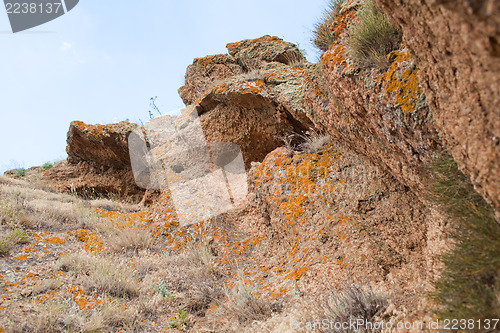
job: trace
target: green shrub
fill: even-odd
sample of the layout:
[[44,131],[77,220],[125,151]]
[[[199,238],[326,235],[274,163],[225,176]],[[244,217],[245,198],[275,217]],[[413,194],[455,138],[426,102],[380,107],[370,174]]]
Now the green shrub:
[[15,169],[15,171],[14,176],[17,177],[22,177],[26,176],[26,174],[27,170],[23,168],[17,168],[19,169]]
[[435,284],[435,291],[431,296],[442,305],[436,312],[442,318],[457,318],[488,319],[500,317],[500,256],[500,224],[495,220],[493,210],[475,190],[466,177],[460,171],[457,164],[449,154],[444,153],[432,164],[430,189],[432,193],[431,199],[442,207],[452,224],[453,230],[452,236],[456,241],[453,249],[442,257],[445,268],[440,278]]
[[43,164],[41,168],[42,171],[45,171],[52,168],[54,165],[54,163],[47,162]]
[[380,10],[377,6],[369,1],[361,7],[357,14],[357,18],[349,29],[349,36],[346,43],[349,56],[358,67],[375,67],[384,68],[388,66],[388,61],[386,55],[399,48],[402,40],[402,33],[400,29],[389,20],[385,13]]
[[329,46],[334,42],[334,37],[333,33],[331,29],[332,25],[339,14],[343,3],[346,0],[330,0],[329,7],[323,14],[321,21],[315,25],[313,32],[313,43],[319,50],[324,51],[328,50]]

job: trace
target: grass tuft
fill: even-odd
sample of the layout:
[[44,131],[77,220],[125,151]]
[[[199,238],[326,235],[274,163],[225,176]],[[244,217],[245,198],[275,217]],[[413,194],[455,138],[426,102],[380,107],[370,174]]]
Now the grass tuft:
[[316,24],[313,31],[313,42],[316,47],[323,52],[328,50],[329,46],[334,42],[335,37],[332,30],[332,26],[335,20],[339,15],[343,4],[345,0],[330,0],[330,2],[327,10],[324,11],[323,16],[319,23]]
[[[386,298],[380,295],[374,293],[370,286],[368,285],[362,287],[355,284],[349,285],[345,284],[341,293],[334,293],[327,304],[325,306],[326,313],[330,315],[334,322],[347,323],[361,319],[368,322],[373,322],[375,317],[383,312],[386,307]],[[335,329],[330,332],[341,332],[345,333],[352,332],[376,332],[376,330],[365,330],[365,326],[360,329],[362,330],[349,329]]]
[[452,237],[456,240],[453,249],[442,257],[445,268],[440,278],[435,284],[435,291],[431,296],[442,305],[436,312],[442,318],[460,318],[483,319],[500,318],[500,225],[495,219],[493,210],[475,190],[466,177],[459,169],[452,156],[447,153],[442,153],[435,161],[432,166],[430,187],[431,193],[430,199],[442,207],[453,226],[453,232]]
[[312,130],[305,133],[307,135],[299,135],[305,141],[299,145],[299,149],[307,153],[316,153],[324,146],[331,141],[331,137],[329,135],[321,133],[322,132]]
[[55,164],[53,163],[48,162],[44,163],[41,167],[41,170],[44,171],[51,169]]
[[357,19],[349,29],[349,36],[346,42],[349,56],[358,67],[365,68],[376,67],[381,68],[385,68],[390,64],[386,55],[399,48],[402,41],[402,31],[388,19],[387,15],[383,12],[372,2],[370,0],[362,6],[357,15]]
[[105,292],[114,297],[127,298],[133,298],[138,296],[137,282],[135,274],[122,265],[119,265],[110,260],[103,259],[89,256],[85,254],[72,254],[62,258],[59,263],[59,268],[64,271],[70,271],[83,277],[89,290],[96,292]]
[[271,308],[271,302],[267,299],[256,296],[256,291],[240,282],[232,290],[227,293],[228,301],[228,311],[234,314],[239,323],[245,323],[255,321],[263,321],[270,317],[272,313]]

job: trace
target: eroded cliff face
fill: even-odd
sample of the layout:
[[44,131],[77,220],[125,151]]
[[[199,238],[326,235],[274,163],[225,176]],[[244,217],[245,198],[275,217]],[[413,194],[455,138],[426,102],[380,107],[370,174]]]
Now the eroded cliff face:
[[500,102],[500,15],[500,2],[492,0],[484,0],[470,1],[466,0],[452,1],[414,0],[408,1],[374,0],[402,29],[404,33],[403,39],[420,69],[418,77],[427,101],[433,113],[434,122],[443,138],[444,144],[458,163],[463,172],[469,176],[477,191],[498,210],[500,206],[500,138],[500,113],[498,109]]
[[353,150],[367,157],[374,163],[390,172],[399,181],[421,195],[426,187],[423,170],[428,166],[441,145],[433,120],[433,116],[416,76],[419,71],[407,48],[403,46],[389,55],[389,67],[384,69],[375,68],[371,69],[357,67],[348,56],[346,43],[347,29],[356,19],[358,4],[345,7],[334,23],[333,29],[335,40],[328,50],[320,56],[321,75],[317,77],[306,87],[304,109],[317,126]]

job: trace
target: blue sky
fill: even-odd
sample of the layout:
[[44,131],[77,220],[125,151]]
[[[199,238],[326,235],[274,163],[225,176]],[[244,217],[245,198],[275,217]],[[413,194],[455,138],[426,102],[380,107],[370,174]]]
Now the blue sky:
[[17,167],[28,167],[66,158],[66,134],[71,120],[102,124],[129,119],[135,122],[148,120],[149,98],[158,95],[157,104],[163,114],[181,108],[183,104],[176,90],[182,85],[186,68],[197,57],[226,52],[225,44],[248,38],[256,38],[266,34],[279,36],[307,50],[309,61],[316,61],[318,56],[310,41],[312,28],[326,6],[327,0],[294,1],[288,0],[263,0],[245,1],[231,0],[197,1],[143,0],[139,1],[81,0],[77,7],[60,18],[24,32],[12,35],[6,11],[0,10],[0,62],[1,84],[0,113],[0,172]]

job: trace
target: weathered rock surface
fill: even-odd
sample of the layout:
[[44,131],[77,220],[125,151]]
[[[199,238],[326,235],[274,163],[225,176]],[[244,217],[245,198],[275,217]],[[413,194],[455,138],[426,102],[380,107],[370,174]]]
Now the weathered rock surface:
[[191,65],[187,67],[185,78],[185,84],[178,91],[181,98],[186,105],[190,105],[208,89],[214,86],[219,82],[236,75],[243,73],[243,69],[230,55],[224,54],[219,55],[209,56],[202,58],[196,58]]
[[[208,142],[231,142],[240,146],[247,168],[252,161],[262,161],[266,154],[283,144],[279,137],[291,133],[302,133],[314,126],[304,112],[301,103],[302,96],[299,91],[300,87],[311,74],[314,66],[306,63],[297,47],[276,37],[265,36],[261,38],[228,44],[229,55],[211,56],[195,60],[194,64],[189,67],[186,74],[186,85],[178,91],[186,104],[193,104],[199,114],[205,136]],[[205,84],[201,77],[207,80]]]
[[422,177],[422,169],[430,164],[432,156],[440,146],[438,135],[432,120],[432,112],[426,104],[425,99],[416,78],[417,69],[406,48],[392,52],[390,58],[392,62],[388,69],[357,69],[348,57],[345,46],[346,28],[355,20],[356,9],[347,10],[337,19],[335,27],[336,40],[321,57],[321,78],[315,77],[305,88],[306,103],[304,103],[306,111],[317,127],[321,128],[338,141],[343,143],[353,150],[369,158],[372,162],[388,171],[403,184],[415,191],[420,192],[426,185]]
[[138,125],[125,122],[107,125],[88,125],[79,121],[75,121],[70,124],[67,139],[67,149],[68,157],[67,161],[59,163],[44,173],[43,179],[55,185],[56,190],[74,192],[84,196],[92,197],[96,196],[117,197],[138,203],[144,195],[144,190],[136,186],[131,169],[128,147],[127,136]]
[[291,65],[296,62],[305,61],[305,59],[296,45],[291,43],[286,42],[275,36],[266,35],[256,39],[249,39],[238,42],[227,44],[227,48],[230,55],[247,70],[257,69],[263,67],[264,63],[275,62]]
[[463,171],[469,176],[476,189],[498,210],[500,206],[500,115],[498,107],[500,103],[500,2],[492,0],[481,0],[437,1],[431,0],[415,1],[375,0],[380,6],[402,29],[404,33],[403,39],[415,58],[415,63],[421,70],[418,76],[429,105],[433,113],[433,119],[447,147]]

